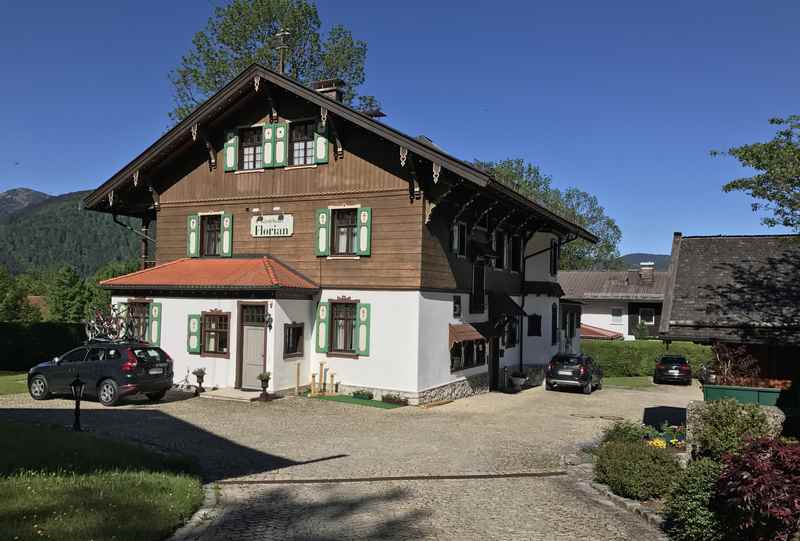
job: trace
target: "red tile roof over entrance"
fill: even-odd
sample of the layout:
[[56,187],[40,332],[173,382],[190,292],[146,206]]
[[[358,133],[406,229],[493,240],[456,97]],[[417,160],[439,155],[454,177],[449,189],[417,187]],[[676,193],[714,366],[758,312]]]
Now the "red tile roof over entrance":
[[304,289],[319,289],[316,284],[289,267],[270,257],[246,259],[227,258],[213,259],[199,259],[183,258],[154,267],[99,282],[103,286],[116,289],[135,288],[148,289],[152,288],[205,289],[272,289],[281,288]]
[[580,333],[581,339],[619,340],[623,338],[623,334],[616,332],[588,325],[582,323],[580,327]]

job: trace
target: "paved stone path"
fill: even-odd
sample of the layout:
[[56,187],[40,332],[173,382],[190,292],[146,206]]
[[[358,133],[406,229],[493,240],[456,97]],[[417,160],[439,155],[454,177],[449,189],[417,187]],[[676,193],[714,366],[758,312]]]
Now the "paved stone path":
[[[185,454],[197,461],[208,483],[219,482],[223,511],[212,523],[202,540],[311,539],[621,539],[659,539],[660,534],[636,518],[580,490],[577,475],[544,478],[494,479],[267,485],[256,482],[266,480],[553,471],[563,468],[562,456],[575,454],[578,446],[592,440],[612,418],[675,415],[690,400],[699,398],[699,389],[669,386],[652,391],[603,390],[590,396],[533,389],[516,395],[488,394],[430,409],[408,408],[385,410],[303,398],[287,398],[268,403],[233,403],[170,395],[166,403],[152,405],[134,399],[117,408],[103,408],[89,401],[83,423],[99,434]],[[0,416],[67,425],[71,423],[71,402],[62,399],[36,403],[24,395],[0,397]],[[257,484],[228,484],[239,479]]]

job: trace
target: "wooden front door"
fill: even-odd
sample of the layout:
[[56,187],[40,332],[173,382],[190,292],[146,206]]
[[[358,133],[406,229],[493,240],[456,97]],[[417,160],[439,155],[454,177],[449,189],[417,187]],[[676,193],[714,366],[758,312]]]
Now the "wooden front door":
[[242,326],[241,333],[242,340],[241,351],[241,388],[248,389],[261,389],[261,384],[257,376],[266,370],[266,338],[265,305],[243,305],[241,317]]

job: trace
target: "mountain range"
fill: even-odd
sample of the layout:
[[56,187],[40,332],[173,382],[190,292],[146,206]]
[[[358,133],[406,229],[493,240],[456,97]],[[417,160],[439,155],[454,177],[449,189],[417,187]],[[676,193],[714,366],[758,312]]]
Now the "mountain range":
[[[14,274],[46,269],[67,264],[72,266],[83,276],[91,275],[102,265],[115,260],[128,260],[138,256],[139,238],[114,222],[109,214],[80,210],[81,200],[90,192],[84,191],[53,196],[23,187],[0,193],[0,264]],[[139,225],[131,220],[131,225]]]

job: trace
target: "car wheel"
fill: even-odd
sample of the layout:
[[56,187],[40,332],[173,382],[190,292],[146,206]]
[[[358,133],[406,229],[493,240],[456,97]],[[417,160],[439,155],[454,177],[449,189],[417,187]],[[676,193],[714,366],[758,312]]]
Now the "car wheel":
[[591,382],[588,382],[582,389],[583,394],[589,395],[592,391],[592,386]]
[[101,381],[98,387],[98,398],[101,404],[105,406],[114,406],[119,400],[117,383],[111,379],[106,379]]
[[653,380],[652,380],[654,384],[658,384],[660,383],[659,379],[655,376],[653,376]]
[[43,375],[39,374],[32,378],[29,384],[29,392],[32,398],[36,400],[44,400],[48,398],[50,394],[46,379]]
[[554,385],[549,382],[546,381],[545,384],[545,389],[549,391],[554,390]]
[[602,390],[602,381],[599,381],[597,385],[596,386],[596,390]]
[[157,402],[164,398],[165,394],[166,394],[166,390],[162,390],[162,391],[150,393],[146,393],[146,395],[149,401],[153,402]]

